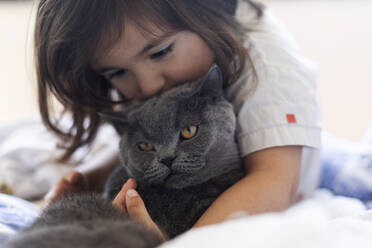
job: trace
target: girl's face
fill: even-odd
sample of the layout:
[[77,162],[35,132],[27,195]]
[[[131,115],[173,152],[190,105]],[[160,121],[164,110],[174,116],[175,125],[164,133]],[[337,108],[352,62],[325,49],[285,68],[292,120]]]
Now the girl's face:
[[115,44],[107,50],[98,51],[92,64],[93,69],[102,75],[122,93],[129,100],[143,101],[152,96],[167,90],[179,84],[196,80],[206,74],[214,62],[214,56],[212,51],[201,38],[197,34],[187,31],[181,31],[169,33],[163,31],[155,27],[149,29],[156,35],[152,35],[140,31],[138,27],[133,23],[127,22],[123,34]]

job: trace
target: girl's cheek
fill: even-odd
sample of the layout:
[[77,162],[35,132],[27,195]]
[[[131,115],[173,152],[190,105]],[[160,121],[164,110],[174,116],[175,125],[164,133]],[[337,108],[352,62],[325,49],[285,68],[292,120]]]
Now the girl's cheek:
[[129,81],[127,82],[126,82],[115,81],[111,83],[115,86],[116,89],[120,91],[120,93],[124,95],[127,99],[135,99],[138,94],[137,92],[137,88],[134,83]]

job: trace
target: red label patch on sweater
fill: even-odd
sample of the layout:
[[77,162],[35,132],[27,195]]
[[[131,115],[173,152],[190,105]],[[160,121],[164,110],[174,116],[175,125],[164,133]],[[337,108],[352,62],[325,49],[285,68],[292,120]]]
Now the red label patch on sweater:
[[297,123],[297,122],[296,118],[294,114],[287,114],[286,116],[288,123],[292,124]]

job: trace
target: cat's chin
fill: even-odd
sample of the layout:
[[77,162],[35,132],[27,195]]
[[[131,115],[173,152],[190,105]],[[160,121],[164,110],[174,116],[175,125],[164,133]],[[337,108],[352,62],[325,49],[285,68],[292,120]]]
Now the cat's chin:
[[185,179],[185,175],[183,174],[170,174],[166,179],[163,184],[166,188],[175,189],[181,189],[194,185],[194,182],[190,181],[188,177],[188,180]]

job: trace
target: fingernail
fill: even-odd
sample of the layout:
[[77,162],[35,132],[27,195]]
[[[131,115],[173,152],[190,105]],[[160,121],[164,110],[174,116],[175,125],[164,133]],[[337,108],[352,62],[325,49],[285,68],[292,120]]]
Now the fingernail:
[[69,182],[69,183],[73,184],[77,184],[80,180],[80,175],[75,173],[73,173],[69,175],[67,179]]
[[130,178],[130,180],[129,178],[127,182],[129,182],[133,184],[135,188],[136,186],[137,188],[137,186],[136,182],[134,178]]
[[137,191],[133,190],[134,189],[129,189],[127,192],[127,196],[130,197],[134,197],[138,196],[138,195]]

